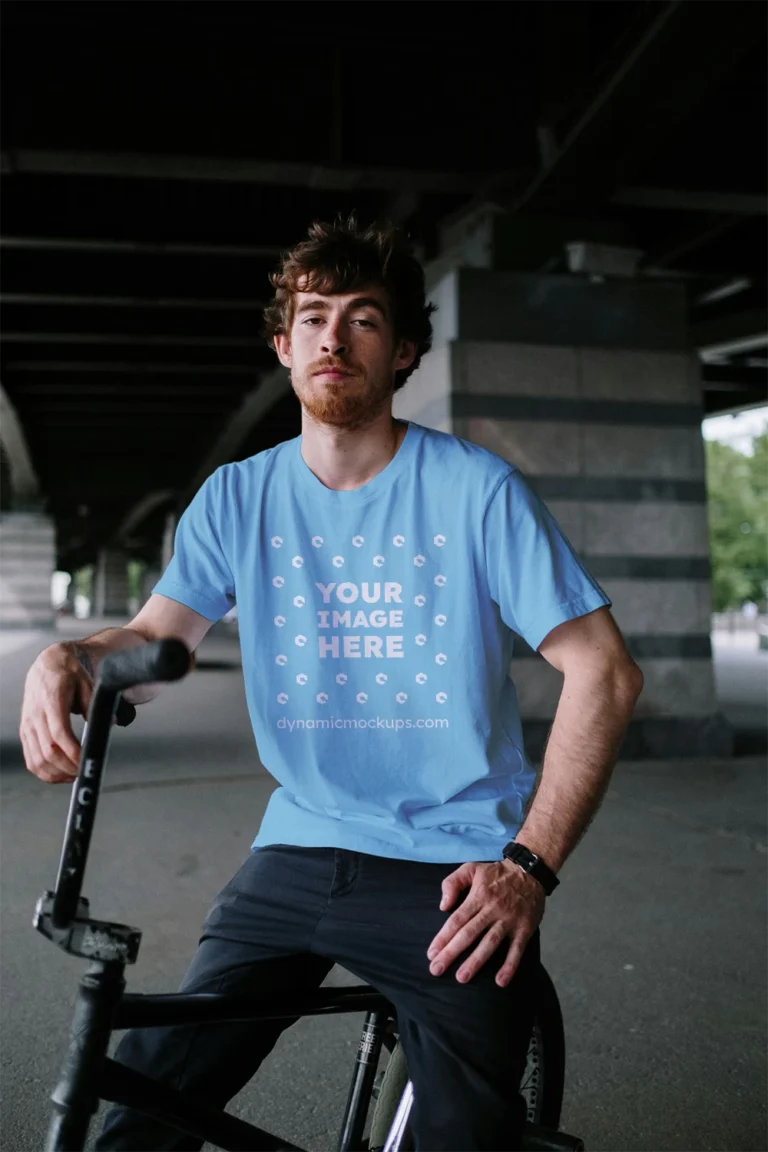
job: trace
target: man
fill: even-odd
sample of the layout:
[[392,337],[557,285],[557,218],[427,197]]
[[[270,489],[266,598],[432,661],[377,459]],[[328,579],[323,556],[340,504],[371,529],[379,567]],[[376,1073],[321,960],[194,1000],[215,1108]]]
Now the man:
[[[532,1025],[540,922],[557,874],[600,803],[643,681],[609,612],[610,603],[514,465],[462,439],[392,418],[392,398],[431,346],[431,307],[425,304],[423,272],[400,233],[390,228],[360,230],[354,220],[314,226],[272,277],[276,297],[265,313],[267,333],[302,405],[302,436],[214,472],[179,522],[174,556],[149,600],[130,625],[45,649],[29,671],[20,732],[29,769],[48,782],[72,780],[79,755],[68,714],[87,705],[93,676],[104,654],[171,634],[195,649],[211,625],[237,603],[246,694],[261,759],[278,782],[247,860],[214,902],[182,990],[242,992],[318,986],[336,961],[382,991],[394,1003],[414,1092],[412,1125],[418,1150],[517,1149],[524,1110],[517,1092]],[[117,1059],[221,1106],[240,1090],[275,1044],[285,1022],[138,1030],[122,1039]],[[524,751],[515,688],[508,675],[515,631],[565,676],[539,784]],[[98,1142],[99,1149],[194,1149],[200,1143],[124,1109],[114,1109]],[[158,693],[154,686],[133,690],[137,704]]]

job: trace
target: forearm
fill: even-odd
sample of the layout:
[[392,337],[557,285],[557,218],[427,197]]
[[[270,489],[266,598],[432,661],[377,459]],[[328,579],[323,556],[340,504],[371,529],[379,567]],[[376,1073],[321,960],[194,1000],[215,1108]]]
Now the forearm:
[[557,872],[574,849],[597,811],[607,789],[619,751],[641,689],[631,677],[623,673],[586,677],[574,675],[566,676],[547,746],[537,788],[525,819],[516,839],[541,857],[552,870]]

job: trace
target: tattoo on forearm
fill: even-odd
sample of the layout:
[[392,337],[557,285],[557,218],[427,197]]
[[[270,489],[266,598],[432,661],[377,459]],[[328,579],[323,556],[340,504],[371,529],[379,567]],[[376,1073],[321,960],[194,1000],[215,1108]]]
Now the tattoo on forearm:
[[94,669],[91,657],[87,650],[80,644],[75,642],[72,649],[76,658],[89,676],[94,677]]

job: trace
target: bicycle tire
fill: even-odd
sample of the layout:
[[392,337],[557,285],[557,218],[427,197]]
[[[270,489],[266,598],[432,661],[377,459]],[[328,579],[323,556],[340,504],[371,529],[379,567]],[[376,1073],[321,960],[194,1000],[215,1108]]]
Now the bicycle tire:
[[[557,1130],[559,1126],[564,1088],[565,1058],[565,1044],[562,1014],[554,985],[543,966],[540,971],[536,1013],[523,1074],[517,1090],[526,1099],[526,1122]],[[402,1045],[398,1039],[385,1070],[373,1115],[368,1146],[370,1152],[382,1152],[401,1098],[409,1079],[407,1065]],[[401,1147],[404,1152],[413,1152],[414,1142],[411,1128],[407,1126]]]

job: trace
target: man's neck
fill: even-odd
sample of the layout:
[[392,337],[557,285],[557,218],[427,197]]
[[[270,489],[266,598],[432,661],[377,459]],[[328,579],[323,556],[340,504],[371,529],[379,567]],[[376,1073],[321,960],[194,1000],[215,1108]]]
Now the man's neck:
[[317,478],[329,489],[340,491],[354,490],[369,482],[390,463],[399,449],[407,430],[407,423],[394,420],[389,410],[366,428],[353,431],[345,431],[315,422],[303,411],[301,451],[304,461]]

